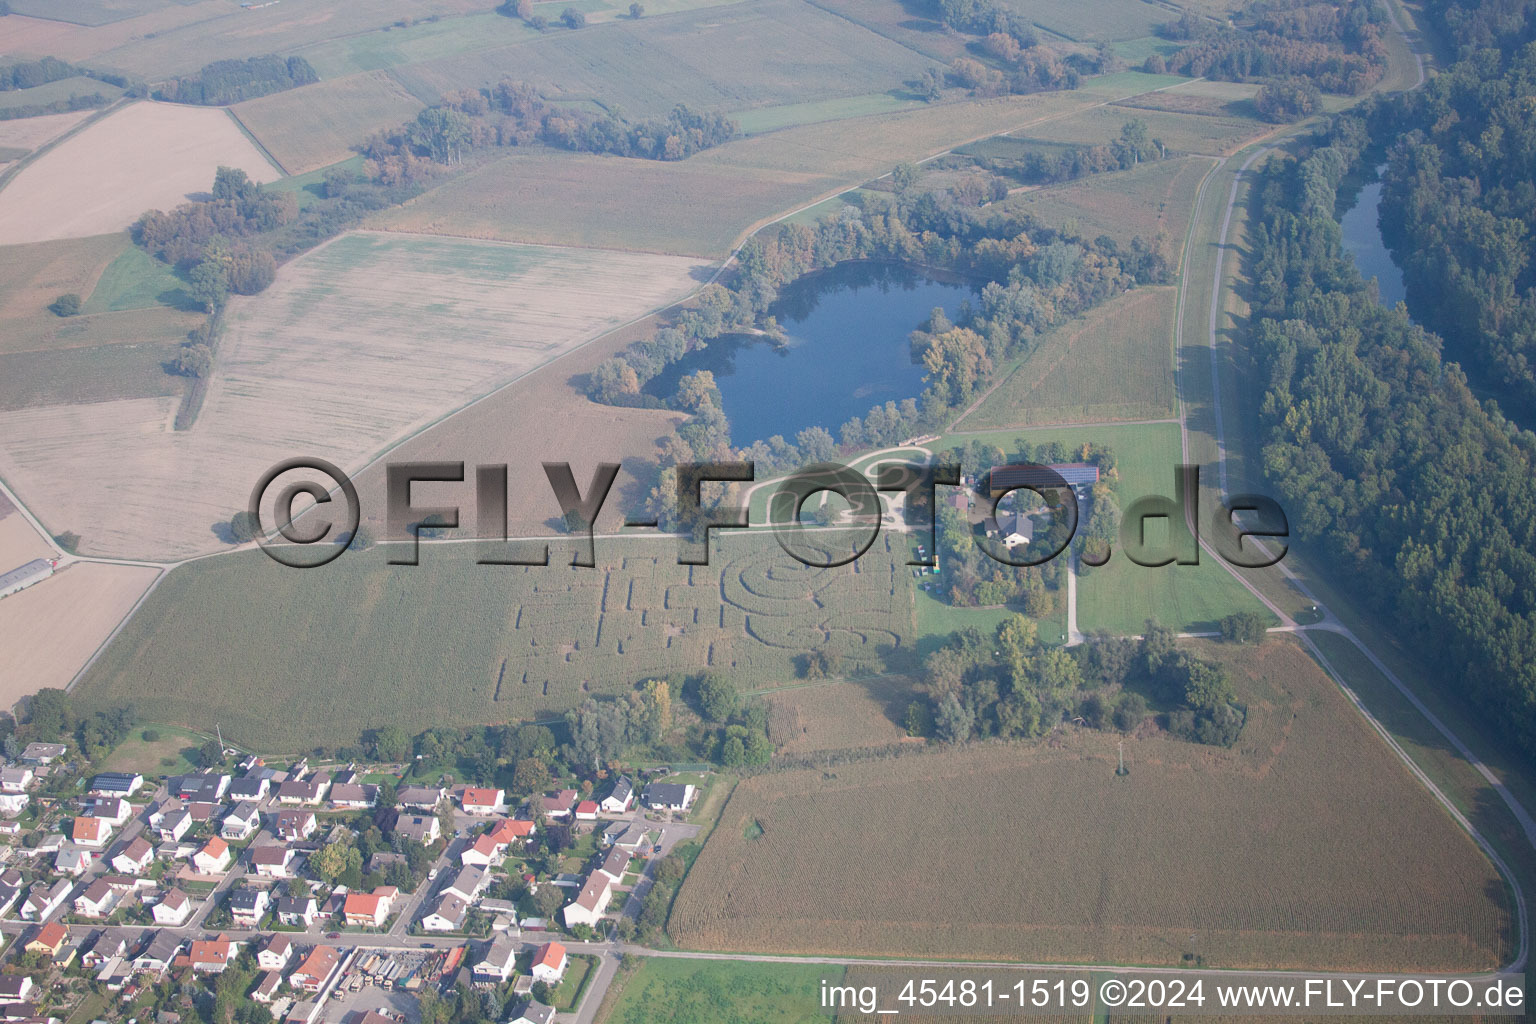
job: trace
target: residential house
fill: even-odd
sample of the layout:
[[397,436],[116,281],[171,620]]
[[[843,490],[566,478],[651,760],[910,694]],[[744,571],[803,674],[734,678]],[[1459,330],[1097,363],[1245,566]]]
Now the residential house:
[[607,795],[600,802],[601,811],[610,814],[619,814],[627,812],[633,804],[634,798],[634,790],[632,782],[626,777],[620,776],[614,780],[612,787]]
[[167,842],[179,842],[185,835],[192,825],[191,814],[181,807],[173,810],[167,810],[160,818],[158,824],[154,823],[152,815],[151,825],[156,828],[162,841]]
[[232,854],[226,841],[216,836],[209,839],[206,844],[193,855],[192,862],[195,869],[202,874],[215,874],[227,871],[232,861]]
[[260,821],[258,806],[255,802],[247,801],[237,804],[222,820],[220,835],[227,841],[238,842],[246,839],[259,829]]
[[308,930],[321,915],[316,900],[312,897],[284,897],[278,898],[276,906],[278,918],[284,925],[301,927]]
[[105,930],[97,932],[85,942],[81,944],[81,963],[83,967],[93,970],[114,959],[121,958],[127,951],[127,940],[120,934]]
[[297,855],[295,850],[289,846],[274,844],[266,844],[254,848],[251,852],[251,862],[259,876],[270,878],[283,878],[292,877],[293,865]]
[[569,820],[580,795],[575,789],[564,789],[553,795],[547,795],[542,798],[542,804],[546,814],[551,820]]
[[623,827],[617,829],[618,834],[610,840],[611,844],[632,854],[638,852],[646,843],[647,828],[642,822],[631,822],[627,824],[620,823]]
[[426,932],[452,932],[462,930],[469,908],[469,903],[456,893],[445,893],[438,898],[431,911],[421,919],[421,926]]
[[22,763],[30,765],[49,765],[55,760],[64,756],[68,748],[64,744],[39,742],[34,742],[28,744],[23,750],[20,757]]
[[297,990],[310,993],[319,993],[325,986],[338,967],[342,957],[334,947],[321,945],[314,947],[300,965],[289,977],[290,984]]
[[288,810],[279,813],[275,819],[274,830],[279,839],[290,842],[308,839],[315,831],[317,826],[314,813],[307,810]]
[[276,971],[270,970],[262,973],[254,987],[249,994],[249,998],[259,1003],[271,1004],[278,998],[277,994],[283,982],[283,976]]
[[581,821],[597,821],[599,814],[599,806],[596,801],[584,800],[577,804],[574,813],[576,820]]
[[108,819],[84,816],[74,818],[71,827],[71,840],[77,845],[97,849],[106,845],[111,837],[113,825]]
[[89,885],[74,901],[74,913],[79,916],[94,919],[105,919],[117,908],[123,893],[108,884],[105,880],[98,878]]
[[29,795],[25,793],[0,793],[0,815],[14,818],[23,813],[30,801]]
[[333,787],[338,784],[347,785],[358,784],[360,778],[358,772],[351,767],[336,770],[331,777]]
[[496,985],[504,982],[511,976],[517,955],[517,942],[510,937],[502,935],[495,938],[483,958],[474,966],[472,978],[476,983]]
[[0,768],[0,791],[9,794],[15,794],[24,793],[33,780],[34,774],[32,768],[23,766]]
[[457,894],[468,903],[473,903],[490,881],[484,869],[472,866],[461,868],[450,882],[441,892]]
[[299,805],[316,806],[321,803],[328,788],[328,783],[322,784],[316,777],[306,780],[291,780],[281,783],[277,790],[278,802],[287,805]]
[[207,823],[216,817],[221,808],[222,804],[209,801],[196,800],[188,802],[184,805],[194,824]]
[[370,894],[356,893],[348,893],[343,908],[344,919],[349,926],[358,927],[381,928],[389,916],[394,898],[398,895],[398,889],[391,886],[379,886]]
[[88,848],[70,843],[62,846],[55,857],[54,866],[56,872],[74,877],[80,877],[89,870],[92,862],[92,854]]
[[35,986],[31,976],[23,974],[0,975],[0,1003],[12,1003],[26,1000],[31,993]]
[[244,927],[255,928],[267,913],[270,906],[270,892],[265,888],[248,886],[234,891],[229,897],[227,906],[235,923]]
[[227,791],[228,798],[235,801],[252,801],[259,802],[267,797],[270,784],[269,779],[264,776],[254,776],[248,775],[231,781]]
[[139,972],[149,972],[161,975],[171,966],[184,941],[172,931],[160,930],[145,933],[150,937],[148,943],[134,960],[134,969]]
[[104,772],[95,776],[90,783],[90,794],[127,799],[137,793],[144,783],[143,775],[137,773],[115,772]]
[[231,781],[230,776],[220,773],[202,773],[171,778],[167,785],[171,795],[184,802],[196,801],[212,803],[221,803]]
[[486,788],[466,787],[460,797],[461,806],[465,813],[480,816],[486,816],[502,813],[505,809],[503,799],[503,790]]
[[552,1024],[555,1017],[555,1012],[554,1008],[537,1002],[530,999],[521,1005],[508,1020],[506,1024]]
[[595,926],[606,910],[612,894],[611,880],[601,871],[594,871],[587,877],[575,901],[565,907],[563,911],[563,918],[567,927],[573,927],[578,924],[585,924]]
[[[14,836],[19,835],[21,830],[20,823],[14,820],[0,820],[0,835]],[[18,805],[25,808],[25,803],[23,802]],[[12,795],[13,800],[17,798]]]
[[397,792],[397,806],[403,808],[424,811],[435,811],[444,794],[444,790],[439,787],[407,786],[400,788]]
[[18,916],[24,921],[44,921],[63,905],[73,887],[73,883],[67,879],[60,879],[51,886],[34,888],[24,899]]
[[661,783],[654,782],[647,785],[642,793],[642,801],[651,808],[678,811],[685,811],[691,806],[696,794],[696,787],[691,784]]
[[275,933],[266,942],[257,953],[257,964],[262,970],[281,972],[287,967],[295,952],[294,944],[288,935],[281,933]]
[[205,973],[222,973],[236,957],[236,944],[226,936],[222,934],[213,939],[193,941],[191,945],[190,959],[193,971]]
[[156,924],[169,927],[178,927],[186,922],[192,912],[192,901],[182,890],[172,888],[164,893],[151,909],[152,916]]
[[0,873],[0,917],[9,912],[20,899],[24,891],[24,878],[16,869],[12,868]]
[[599,870],[610,878],[614,884],[621,882],[631,859],[628,852],[614,845],[608,852]]
[[473,866],[482,868],[495,866],[502,861],[505,849],[504,844],[499,843],[489,834],[483,834],[461,852],[461,864],[465,866]]
[[542,981],[550,985],[558,984],[565,972],[568,964],[567,949],[559,942],[549,942],[537,947],[532,960],[531,974],[536,981]]
[[504,819],[493,826],[489,833],[494,840],[509,846],[518,840],[527,841],[535,830],[534,821],[522,819]]
[[148,870],[153,861],[154,851],[150,843],[141,835],[136,837],[124,848],[111,858],[111,864],[114,870],[124,874],[137,876]]
[[388,872],[392,866],[398,863],[408,865],[409,861],[406,855],[387,851],[382,851],[371,854],[364,867],[365,873],[375,873],[384,874]]
[[44,952],[50,957],[56,957],[63,948],[68,938],[68,927],[63,923],[55,921],[43,924],[34,933],[31,939],[25,943],[24,950],[29,953]]
[[132,815],[132,807],[125,799],[113,796],[90,796],[83,803],[85,815],[109,821],[115,827],[121,826]]
[[332,783],[329,796],[332,807],[340,809],[366,809],[374,807],[376,803],[378,786],[370,784],[366,785],[354,783]]
[[436,815],[402,815],[398,817],[395,829],[396,834],[402,835],[428,846],[440,839],[440,824]]

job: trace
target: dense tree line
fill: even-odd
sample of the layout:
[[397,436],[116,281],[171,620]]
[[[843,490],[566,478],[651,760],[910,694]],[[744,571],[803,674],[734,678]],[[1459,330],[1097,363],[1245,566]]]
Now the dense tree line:
[[1427,0],[1424,6],[1432,25],[1456,46],[1459,57],[1464,59],[1483,49],[1496,48],[1507,52],[1536,39],[1536,0],[1484,0],[1477,2],[1462,0]]
[[1071,649],[1040,644],[1034,620],[1014,615],[989,635],[973,628],[953,634],[945,645],[927,656],[923,671],[925,698],[908,706],[907,731],[952,744],[987,737],[1024,738],[1044,735],[1069,720],[1095,729],[1135,730],[1147,719],[1150,699],[1168,708],[1162,723],[1180,738],[1216,745],[1231,745],[1241,730],[1246,711],[1235,704],[1231,683],[1221,667],[1177,646],[1174,631],[1150,622],[1140,641],[1102,636]]
[[1318,545],[1359,600],[1390,617],[1400,638],[1454,689],[1529,749],[1536,733],[1536,437],[1519,429],[1472,395],[1460,370],[1442,359],[1439,339],[1411,322],[1403,310],[1382,308],[1344,251],[1335,212],[1336,190],[1371,141],[1364,120],[1339,117],[1298,162],[1273,161],[1262,170],[1254,199],[1252,348],[1264,390],[1260,412],[1265,429],[1264,468],[1288,512],[1293,535]]
[[1031,48],[1038,45],[1038,35],[1033,26],[1024,16],[997,0],[934,0],[933,7],[937,20],[948,27],[964,33],[981,36],[996,34],[1006,35],[1020,47]]
[[308,61],[299,56],[285,57],[266,55],[242,59],[221,60],[206,65],[193,75],[176,78],[161,85],[155,92],[157,98],[172,102],[202,105],[226,105],[318,82],[318,75]]
[[1536,266],[1530,255],[1536,240],[1536,194],[1531,181],[1536,162],[1536,42],[1508,51],[1486,49],[1433,77],[1424,88],[1381,104],[1372,120],[1376,133],[1398,138],[1388,151],[1381,210],[1382,235],[1404,274],[1410,308],[1417,320],[1444,337],[1455,356],[1466,361],[1478,375],[1504,390],[1527,414],[1536,408]]
[[548,103],[531,84],[505,78],[492,88],[463,90],[445,95],[443,104],[421,111],[415,120],[390,131],[376,133],[362,146],[373,177],[390,184],[420,180],[435,173],[435,165],[459,162],[465,151],[541,143],[574,151],[663,160],[682,160],[701,150],[721,144],[737,134],[737,124],[720,114],[698,112],[679,104],[664,118],[631,122],[612,114],[596,114]]
[[1119,134],[1107,143],[1092,145],[1072,145],[1032,148],[1018,156],[987,156],[970,158],[988,170],[1027,185],[1058,183],[1096,174],[1130,169],[1142,162],[1162,159],[1168,154],[1161,140],[1150,136],[1146,123],[1138,118],[1124,123]]
[[68,97],[40,104],[30,104],[0,108],[0,121],[20,119],[103,107],[112,102],[111,98],[99,91],[85,94],[73,93]]
[[1219,24],[1188,12],[1177,21],[1161,26],[1162,35],[1191,42],[1166,60],[1168,70],[1184,74],[1236,81],[1288,78],[1305,79],[1325,92],[1360,95],[1382,78],[1386,68],[1386,48],[1383,35],[1387,12],[1373,0],[1349,0],[1341,5],[1314,0],[1258,0],[1239,14],[1235,24]]
[[82,74],[74,65],[53,57],[43,57],[36,60],[25,60],[0,64],[0,91],[7,91],[32,88]]
[[1321,93],[1317,86],[1307,80],[1277,80],[1263,84],[1254,98],[1254,104],[1259,115],[1268,121],[1276,123],[1294,122],[1317,113],[1322,107]]

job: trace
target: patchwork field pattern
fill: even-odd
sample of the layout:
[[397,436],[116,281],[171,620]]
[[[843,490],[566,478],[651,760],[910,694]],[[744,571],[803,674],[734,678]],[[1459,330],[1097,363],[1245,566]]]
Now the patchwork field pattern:
[[[141,398],[82,406],[50,406],[0,414],[0,471],[51,529],[80,532],[85,551],[127,555],[184,555],[219,547],[213,528],[242,507],[257,476],[279,459],[310,453],[354,469],[380,448],[609,329],[681,296],[697,285],[695,262],[683,259],[356,233],[344,236],[283,268],[276,283],[261,295],[232,302],[219,357],[200,416],[191,430],[172,431],[175,398]],[[162,496],[189,479],[199,482],[174,509],[167,509]]]
[[979,406],[955,425],[966,431],[1050,423],[1152,419],[1170,417],[1176,414],[1171,343],[1177,290],[1169,286],[1135,289],[1040,338],[1037,349]]
[[218,166],[243,168],[254,181],[271,181],[279,175],[224,110],[140,101],[118,110],[61,143],[21,170],[0,194],[0,245],[97,235],[126,229],[147,209],[172,207],[210,189]]
[[[815,199],[888,172],[896,163],[942,151],[961,141],[1034,124],[1089,106],[1094,99],[1070,92],[940,105],[834,122],[801,125],[729,143],[677,163],[541,152],[514,153],[434,189],[401,208],[378,214],[370,226],[400,230],[556,244],[579,244],[652,251],[723,255],[752,227]],[[637,208],[633,196],[642,194],[650,201]]]
[[0,149],[31,151],[49,142],[94,113],[91,109],[65,113],[0,121]]
[[549,718],[578,703],[589,693],[617,693],[650,676],[718,668],[749,689],[793,681],[798,654],[814,648],[837,652],[848,672],[874,671],[886,656],[911,644],[911,603],[903,549],[879,543],[853,565],[818,571],[793,560],[768,536],[717,535],[708,566],[678,566],[676,542],[643,538],[598,542],[596,570],[569,568],[565,547],[554,546],[549,567],[483,566],[475,544],[425,545],[418,566],[388,566],[384,548],[349,553],[326,567],[302,572],[285,569],[256,551],[200,561],[174,570],[76,690],[82,702],[131,700],[145,717],[201,728],[220,722],[226,735],[263,749],[297,749],[350,739],[367,728],[407,720],[417,727]]
[[[1117,736],[1067,728],[1045,742],[982,746],[746,779],[737,787],[676,901],[668,929],[683,947],[782,953],[825,953],[1177,965],[1193,943],[1207,965],[1378,970],[1492,968],[1515,949],[1502,885],[1491,864],[1382,743],[1298,645],[1279,639],[1257,649],[1203,651],[1227,661],[1250,718],[1234,749],[1203,747],[1154,734],[1126,741],[1129,776],[1115,776]],[[901,855],[880,857],[879,885],[872,885],[870,858],[859,850],[876,838]],[[1326,853],[1309,839],[1326,835]]]
[[424,106],[386,72],[370,72],[315,84],[236,104],[232,109],[237,118],[290,174],[299,174],[345,160],[353,155],[353,148],[374,132],[398,126],[414,117]]

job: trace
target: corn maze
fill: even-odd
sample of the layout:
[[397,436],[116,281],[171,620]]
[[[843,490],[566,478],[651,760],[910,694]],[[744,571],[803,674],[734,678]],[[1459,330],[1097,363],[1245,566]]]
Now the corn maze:
[[910,573],[900,539],[881,538],[853,564],[817,570],[798,563],[764,533],[715,535],[708,566],[679,566],[673,540],[643,538],[598,542],[596,570],[572,568],[557,545],[545,567],[479,566],[473,544],[423,545],[419,567],[389,566],[381,548],[350,555],[318,570],[287,570],[255,552],[193,562],[172,572],[73,691],[81,705],[134,703],[142,719],[221,731],[259,749],[292,750],[349,742],[365,730],[393,722],[422,727],[555,718],[590,694],[621,693],[645,678],[713,669],[727,674],[744,690],[792,682],[806,652],[824,651],[842,675],[872,674],[908,662],[914,636]]

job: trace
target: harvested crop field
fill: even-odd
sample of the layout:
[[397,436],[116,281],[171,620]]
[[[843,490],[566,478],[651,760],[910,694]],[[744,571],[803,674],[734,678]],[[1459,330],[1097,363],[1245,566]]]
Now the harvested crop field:
[[1177,292],[1173,287],[1143,287],[1124,294],[1040,338],[1036,350],[973,411],[956,422],[955,428],[968,431],[1054,423],[1154,419],[1176,415],[1172,339]]
[[0,527],[0,566],[5,566],[0,572],[6,572],[37,558],[50,557],[55,553],[50,546],[4,496],[0,495]]
[[147,209],[173,207],[193,195],[209,192],[218,166],[240,167],[256,181],[271,181],[279,175],[224,110],[146,102],[121,108],[61,143],[20,171],[0,193],[0,245],[97,235],[126,229]]
[[416,93],[486,87],[509,75],[531,82],[552,98],[587,99],[622,107],[630,116],[662,116],[680,102],[702,110],[739,110],[749,107],[859,95],[894,88],[936,64],[907,48],[800,0],[758,0],[668,16],[594,26],[579,32],[551,33],[506,47],[447,57],[398,70]]
[[255,136],[289,174],[300,174],[343,161],[354,155],[353,148],[375,132],[396,127],[415,117],[424,105],[384,71],[349,76],[242,102],[231,108],[238,120]]
[[7,336],[0,340],[0,357],[22,352],[56,352],[121,344],[160,345],[179,345],[185,342],[189,331],[207,319],[197,314],[165,307],[147,308],[61,318],[50,313],[7,322]]
[[0,149],[32,151],[63,134],[81,121],[95,113],[92,109],[0,121]]
[[596,570],[569,568],[568,547],[553,545],[549,567],[478,565],[475,544],[423,545],[418,566],[389,566],[386,546],[347,554],[324,567],[296,573],[252,550],[199,561],[174,570],[76,690],[81,703],[131,700],[145,717],[204,729],[219,721],[227,737],[270,751],[348,742],[366,729],[403,721],[422,727],[549,718],[579,703],[587,693],[618,693],[651,676],[718,668],[749,689],[791,682],[800,653],[819,646],[840,655],[847,672],[877,671],[887,653],[905,651],[911,636],[910,596],[902,546],[879,543],[853,565],[813,570],[788,557],[769,536],[716,535],[709,566],[678,566],[675,540],[646,538],[598,541]]
[[1007,207],[1024,211],[1051,225],[1060,226],[1074,220],[1080,237],[1093,238],[1106,234],[1127,245],[1137,236],[1150,244],[1162,236],[1168,257],[1176,264],[1182,257],[1182,245],[1199,183],[1213,164],[1208,158],[1186,158],[1153,162],[1129,171],[1099,175],[1063,184],[1031,190],[1008,198]]
[[0,636],[27,638],[25,642],[8,642],[0,646],[0,707],[9,708],[18,700],[45,687],[64,688],[150,586],[160,570],[149,567],[78,563],[65,567],[48,579],[0,601]]
[[913,680],[897,676],[855,681],[830,682],[796,687],[766,694],[769,711],[769,735],[781,754],[794,755],[823,750],[835,750],[887,745],[909,741],[901,722],[907,706],[914,698]]
[[1021,137],[1048,141],[1099,144],[1115,139],[1125,123],[1134,119],[1145,122],[1150,139],[1161,139],[1170,152],[1218,155],[1230,153],[1252,138],[1273,130],[1273,126],[1247,118],[1176,113],[1128,108],[1118,103],[1097,107],[1069,118],[1058,119],[1047,125],[1017,133]]
[[[1474,843],[1417,782],[1298,645],[1288,639],[1236,650],[1204,646],[1203,653],[1227,661],[1250,718],[1234,748],[1222,750],[1143,733],[1125,744],[1130,775],[1116,777],[1116,735],[1071,729],[1031,744],[993,744],[747,779],[737,787],[674,905],[668,930],[685,947],[757,952],[917,956],[1178,965],[1193,940],[1207,966],[1403,970],[1486,969],[1505,962],[1515,950],[1501,879]],[[879,885],[871,885],[870,838],[901,855],[879,857]]]
[[180,348],[180,340],[167,344],[146,344],[139,342],[121,342],[95,347],[77,347],[0,355],[0,411],[104,402],[126,399],[181,395],[186,379],[170,372]]
[[[686,259],[353,232],[285,266],[273,286],[258,296],[232,301],[215,370],[199,418],[190,430],[172,431],[176,398],[142,398],[80,406],[50,406],[0,414],[0,436],[10,439],[0,454],[0,470],[51,530],[71,529],[85,537],[83,550],[127,556],[178,556],[219,548],[213,528],[244,506],[250,488],[267,466],[297,454],[318,455],[354,471],[378,450],[611,328],[675,300],[698,285],[698,263]],[[162,496],[186,479],[200,481],[183,505],[168,511]]]
[[556,244],[592,245],[648,251],[722,255],[752,226],[885,172],[902,160],[917,159],[985,135],[1042,122],[1090,105],[1094,100],[1067,92],[952,104],[794,127],[732,142],[676,163],[536,151],[513,153],[432,190],[400,208],[377,214],[370,226],[389,229]]

